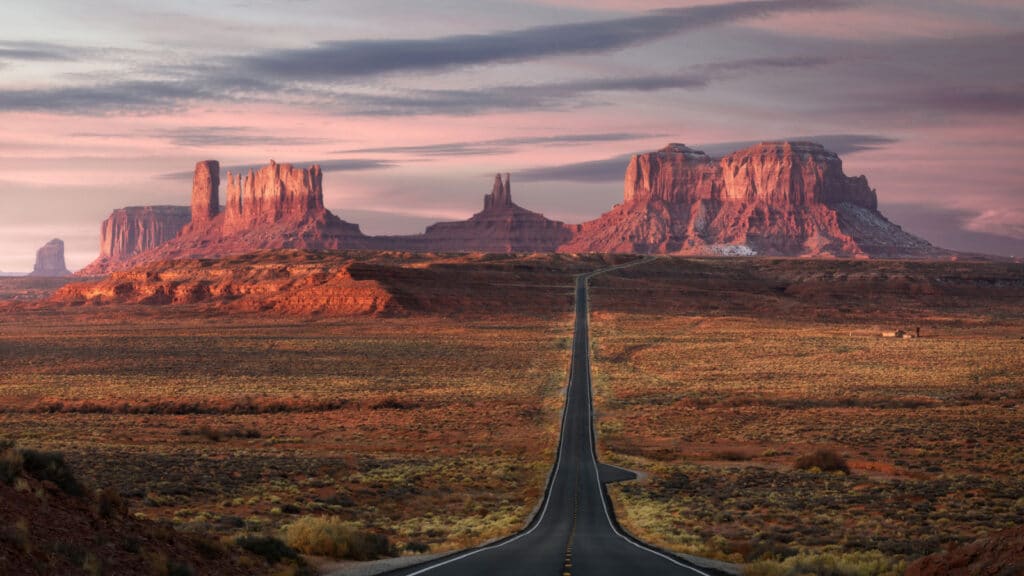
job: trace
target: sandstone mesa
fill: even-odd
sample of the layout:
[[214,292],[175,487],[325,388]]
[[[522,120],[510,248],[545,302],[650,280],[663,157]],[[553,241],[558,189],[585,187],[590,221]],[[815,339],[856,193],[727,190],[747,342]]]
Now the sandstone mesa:
[[51,240],[37,250],[33,271],[28,275],[40,277],[51,277],[68,276],[72,273],[67,270],[65,262],[64,251],[64,242],[60,239],[55,239]]
[[596,219],[576,226],[555,221],[513,203],[510,174],[496,175],[492,191],[484,196],[484,208],[465,221],[433,223],[421,235],[369,236],[323,207],[323,172],[317,164],[305,169],[275,162],[244,175],[227,172],[225,206],[220,205],[220,166],[214,159],[196,163],[190,207],[155,206],[117,209],[102,226],[100,257],[80,273],[100,274],[144,263],[178,258],[217,257],[265,249],[353,249],[446,252],[587,252],[704,255],[754,255],[855,258],[886,257],[933,258],[953,255],[901,230],[878,211],[877,195],[864,176],[848,177],[838,155],[810,142],[766,142],[716,159],[681,144],[671,144],[659,151],[634,155],[625,171],[623,202]]

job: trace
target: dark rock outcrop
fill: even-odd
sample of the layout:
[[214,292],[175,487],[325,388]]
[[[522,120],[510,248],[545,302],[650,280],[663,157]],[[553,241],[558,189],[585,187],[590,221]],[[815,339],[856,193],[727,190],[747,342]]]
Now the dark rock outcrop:
[[71,274],[66,267],[64,253],[64,242],[60,239],[54,238],[37,250],[33,271],[29,274],[33,276],[50,277],[67,276]]
[[876,195],[864,176],[846,177],[840,158],[820,145],[807,142],[767,142],[716,159],[680,144],[672,144],[657,152],[635,155],[626,170],[624,202],[595,220],[582,225],[575,239],[559,249],[568,252],[615,252],[747,255],[757,254],[795,256],[858,257],[886,256],[903,257],[939,256],[947,253],[903,231],[878,212]]

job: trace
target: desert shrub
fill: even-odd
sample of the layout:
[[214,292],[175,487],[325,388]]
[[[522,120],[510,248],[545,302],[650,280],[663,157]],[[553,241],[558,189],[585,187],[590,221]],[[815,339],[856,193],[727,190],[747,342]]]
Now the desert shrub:
[[284,559],[297,559],[298,555],[295,550],[279,539],[271,536],[252,535],[248,535],[237,538],[235,543],[242,548],[264,558],[271,563],[277,563]]
[[410,541],[403,547],[406,551],[414,553],[424,553],[429,552],[430,548],[428,544],[418,541]]
[[414,405],[404,402],[394,397],[388,397],[372,405],[371,408],[375,410],[387,409],[402,410],[408,409],[414,407]]
[[167,567],[167,576],[196,576],[196,572],[194,568],[187,563],[181,563],[174,561],[169,561]]
[[820,576],[898,576],[903,574],[905,567],[904,562],[887,556],[878,551],[862,551],[846,553],[799,554],[781,561],[772,560],[760,561],[747,565],[744,570],[744,576],[802,576],[806,574],[814,574]]
[[84,494],[84,488],[78,481],[60,453],[31,450],[20,450],[23,458],[25,471],[37,479],[52,482],[58,486],[61,490],[68,494],[80,496]]
[[127,508],[120,495],[116,490],[109,488],[105,488],[96,491],[95,499],[97,512],[100,516],[105,518],[115,516],[122,515],[127,512]]
[[183,436],[201,436],[213,442],[219,442],[226,438],[240,438],[253,439],[261,437],[261,433],[255,429],[245,429],[237,427],[226,429],[217,429],[206,425],[193,429],[182,429],[179,433]]
[[0,445],[0,481],[10,485],[14,480],[23,470],[23,458],[21,452],[16,449],[11,442],[2,442]]
[[716,451],[712,455],[716,460],[735,461],[743,461],[750,460],[751,456],[741,451],[735,450]]
[[357,524],[343,521],[337,517],[315,517],[307,516],[285,527],[285,540],[289,546],[307,554],[362,560],[373,559],[391,553],[391,547],[387,537],[365,531]]
[[811,454],[802,456],[796,460],[796,468],[806,470],[813,468],[817,468],[822,471],[840,471],[849,474],[850,470],[848,464],[845,459],[833,450],[825,449],[820,449]]

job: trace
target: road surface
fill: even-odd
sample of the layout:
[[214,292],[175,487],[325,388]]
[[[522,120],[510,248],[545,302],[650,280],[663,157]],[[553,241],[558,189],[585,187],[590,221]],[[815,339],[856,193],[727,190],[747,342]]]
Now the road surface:
[[599,464],[596,459],[592,420],[587,284],[592,276],[618,268],[614,267],[578,277],[575,292],[575,325],[569,383],[564,411],[558,456],[540,512],[524,531],[496,543],[389,573],[404,576],[489,576],[506,575],[639,576],[667,574],[693,576],[711,576],[709,572],[688,566],[678,559],[649,548],[624,536],[613,520],[602,482],[629,478],[630,472]]

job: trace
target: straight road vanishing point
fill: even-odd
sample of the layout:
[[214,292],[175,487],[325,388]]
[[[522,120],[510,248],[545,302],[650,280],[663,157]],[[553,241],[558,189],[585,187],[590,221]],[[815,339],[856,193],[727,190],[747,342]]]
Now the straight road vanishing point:
[[[540,513],[524,531],[496,543],[390,573],[405,576],[564,575],[580,576],[625,575],[633,576],[662,575],[711,576],[706,572],[687,565],[665,553],[649,548],[624,535],[614,523],[602,483],[624,478],[621,470],[597,462],[592,421],[591,383],[589,358],[588,281],[593,276],[624,267],[616,266],[578,276],[575,290],[575,323],[569,383],[564,411],[558,455]],[[649,260],[644,259],[626,265],[633,265]]]

